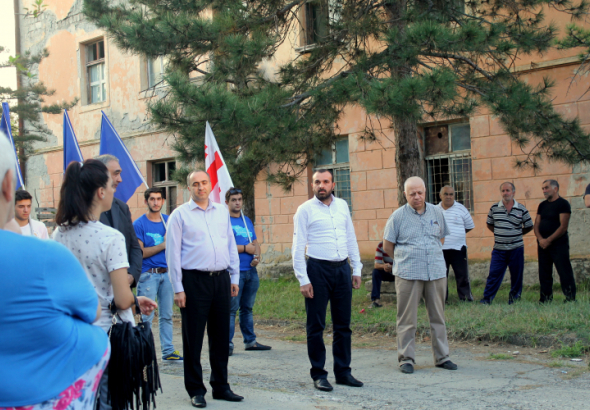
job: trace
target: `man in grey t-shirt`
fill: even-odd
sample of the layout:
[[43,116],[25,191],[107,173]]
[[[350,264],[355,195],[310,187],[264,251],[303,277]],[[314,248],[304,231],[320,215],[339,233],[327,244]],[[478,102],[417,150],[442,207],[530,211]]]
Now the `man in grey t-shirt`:
[[424,298],[432,332],[432,344],[436,367],[448,370],[456,370],[458,366],[450,361],[444,312],[444,306],[447,286],[446,267],[442,249],[442,242],[450,232],[441,209],[434,205],[425,202],[425,183],[420,177],[411,177],[404,183],[404,195],[408,203],[397,210],[391,215],[385,227],[383,248],[386,253],[395,257],[392,272],[396,277],[397,307],[397,329],[398,359],[402,373],[413,373],[415,360],[415,336],[417,324],[417,311],[420,298]]

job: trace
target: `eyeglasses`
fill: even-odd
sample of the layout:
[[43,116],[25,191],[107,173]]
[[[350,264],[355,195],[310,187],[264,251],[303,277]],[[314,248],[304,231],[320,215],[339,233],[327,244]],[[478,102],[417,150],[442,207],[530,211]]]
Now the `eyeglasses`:
[[233,188],[229,190],[229,194],[232,195],[241,194],[242,192],[242,190],[235,188]]

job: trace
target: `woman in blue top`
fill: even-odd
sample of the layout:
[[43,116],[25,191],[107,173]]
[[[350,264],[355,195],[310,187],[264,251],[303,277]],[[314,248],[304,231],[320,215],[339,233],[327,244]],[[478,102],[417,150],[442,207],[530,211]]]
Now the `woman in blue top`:
[[[94,404],[97,386],[110,354],[108,338],[104,331],[92,324],[101,314],[97,295],[78,260],[63,245],[50,241],[24,236],[2,229],[14,205],[14,177],[13,166],[0,177],[0,262],[0,400],[0,409],[47,410],[91,409]],[[0,133],[0,140],[7,139]]]

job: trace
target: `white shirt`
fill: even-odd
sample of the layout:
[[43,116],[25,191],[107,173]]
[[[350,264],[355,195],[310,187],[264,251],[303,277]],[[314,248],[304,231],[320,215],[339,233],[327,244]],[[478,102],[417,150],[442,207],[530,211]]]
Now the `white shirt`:
[[207,209],[202,208],[194,202],[191,197],[190,201],[176,208],[168,219],[167,230],[166,260],[170,277],[175,293],[184,292],[182,269],[189,270],[214,271],[229,269],[232,284],[239,284],[239,258],[230,219],[230,214],[225,205],[218,204],[210,200]]
[[443,250],[461,250],[464,245],[466,248],[466,230],[473,229],[475,226],[470,213],[465,206],[454,200],[454,204],[449,208],[445,210],[440,202],[437,206],[443,211],[445,220],[450,230],[451,234],[445,237],[445,241],[442,247]]
[[[55,230],[53,234],[53,239],[63,244],[71,251],[81,264],[85,271],[87,276],[97,292],[101,306],[101,316],[94,324],[106,331],[111,327],[112,317],[109,306],[114,297],[110,273],[118,269],[129,267],[127,256],[125,239],[122,233],[97,221],[91,221],[87,223],[81,223],[69,229],[61,227]],[[123,310],[119,310],[118,313],[122,320],[135,324],[132,310],[130,308]]]
[[[314,197],[299,206],[294,217],[294,229],[292,251],[293,267],[297,278],[302,286],[310,283],[307,273],[305,255],[317,259],[331,261],[340,261],[350,258],[354,276],[361,276],[362,265],[360,258],[359,250],[348,206],[345,200],[332,196],[332,201],[329,206],[325,204],[314,196]],[[304,251],[307,244],[307,252]]]
[[26,225],[21,227],[21,231],[23,236],[34,236],[41,239],[47,239],[49,238],[47,229],[43,223],[39,221],[33,219],[29,219],[29,223]]

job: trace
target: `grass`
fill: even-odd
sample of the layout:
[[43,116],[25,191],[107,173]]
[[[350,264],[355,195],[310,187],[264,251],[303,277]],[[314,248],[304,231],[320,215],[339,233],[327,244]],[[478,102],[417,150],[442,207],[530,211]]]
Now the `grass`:
[[501,353],[493,354],[492,352],[489,357],[490,360],[510,360],[514,358],[512,355]]
[[577,341],[572,345],[564,345],[559,349],[555,350],[551,352],[551,356],[555,358],[565,357],[568,358],[576,358],[582,356],[590,350],[590,347],[582,343],[581,341]]
[[[456,293],[455,281],[449,281],[449,304],[446,309],[446,321],[449,337],[453,339],[468,340],[502,341],[529,346],[562,344],[576,346],[576,342],[580,343],[577,349],[590,345],[590,292],[587,286],[579,286],[576,303],[563,303],[564,298],[556,283],[553,304],[538,305],[539,294],[538,287],[525,288],[521,300],[516,304],[508,305],[509,285],[503,284],[491,306],[480,305],[477,301],[482,297],[484,284],[480,282],[474,283],[472,289],[476,302],[472,303],[459,302]],[[304,300],[299,291],[299,283],[295,280],[282,278],[277,281],[261,280],[254,311],[256,321],[277,321],[289,323],[304,323],[306,317]],[[389,304],[379,309],[368,309],[370,302],[363,284],[361,289],[353,291],[351,327],[357,332],[379,332],[395,334],[396,308],[395,304]],[[418,337],[425,337],[429,332],[429,324],[425,307],[421,304],[418,310]],[[326,321],[329,326],[331,322],[329,307]]]

